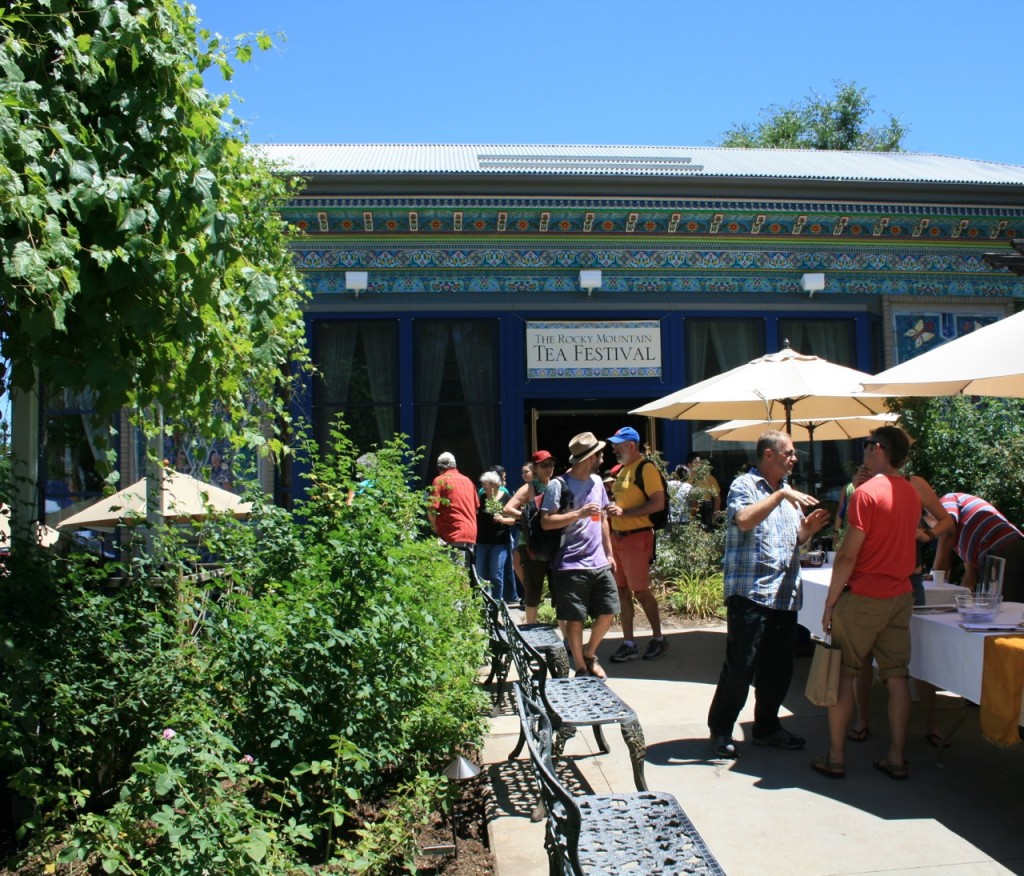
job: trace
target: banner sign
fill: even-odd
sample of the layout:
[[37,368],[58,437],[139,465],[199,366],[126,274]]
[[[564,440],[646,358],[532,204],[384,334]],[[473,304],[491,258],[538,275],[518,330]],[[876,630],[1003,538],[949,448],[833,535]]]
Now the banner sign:
[[602,378],[660,378],[662,374],[661,328],[659,320],[638,320],[625,322],[614,321],[596,322],[528,322],[526,326],[527,379]]

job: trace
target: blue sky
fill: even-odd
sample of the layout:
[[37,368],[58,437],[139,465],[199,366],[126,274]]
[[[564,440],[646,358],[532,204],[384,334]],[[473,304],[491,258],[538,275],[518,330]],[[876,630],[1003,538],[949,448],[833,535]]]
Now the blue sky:
[[262,30],[287,37],[240,68],[231,85],[210,79],[211,90],[233,90],[245,101],[236,109],[249,123],[253,142],[440,142],[711,146],[735,123],[756,122],[763,107],[793,102],[813,91],[829,96],[837,79],[866,86],[875,109],[894,114],[911,128],[904,144],[910,149],[1024,165],[1024,117],[1015,88],[1020,36],[1009,7],[981,14],[959,0],[863,0],[858,4],[700,0],[516,0],[193,0],[205,26],[226,36]]

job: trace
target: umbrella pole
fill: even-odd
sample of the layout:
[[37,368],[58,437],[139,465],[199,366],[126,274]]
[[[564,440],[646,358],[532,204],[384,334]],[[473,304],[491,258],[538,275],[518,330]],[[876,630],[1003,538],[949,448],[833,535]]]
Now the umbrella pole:
[[815,492],[816,481],[815,476],[814,437],[815,424],[808,424],[807,427],[809,438],[809,481],[808,492],[813,495]]

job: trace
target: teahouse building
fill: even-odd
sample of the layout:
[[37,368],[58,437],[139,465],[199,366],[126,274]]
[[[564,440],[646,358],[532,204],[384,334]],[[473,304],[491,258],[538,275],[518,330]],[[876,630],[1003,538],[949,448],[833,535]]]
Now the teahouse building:
[[[579,430],[608,434],[628,422],[671,462],[712,447],[700,424],[631,419],[629,409],[785,345],[872,373],[1009,313],[1024,296],[1024,277],[986,265],[983,255],[1024,234],[1024,167],[924,154],[664,147],[344,144],[259,146],[267,156],[306,179],[307,187],[282,212],[305,233],[292,246],[313,297],[308,312],[311,348],[321,376],[312,382],[304,408],[322,439],[333,416],[342,411],[358,444],[368,446],[400,431],[425,448],[424,478],[439,451],[451,450],[470,473],[499,462],[514,469],[538,446],[558,450]],[[825,489],[843,480],[835,447],[825,448]],[[719,473],[727,479],[746,455],[717,452]]]

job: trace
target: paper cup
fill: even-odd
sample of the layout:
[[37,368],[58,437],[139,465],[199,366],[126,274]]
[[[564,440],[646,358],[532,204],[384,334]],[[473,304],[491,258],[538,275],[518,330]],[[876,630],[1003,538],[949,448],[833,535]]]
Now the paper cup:
[[826,562],[830,565],[834,564],[836,553],[835,551],[826,551]]
[[935,570],[933,569],[931,573],[933,584],[936,586],[941,586],[945,584],[946,572],[943,570]]

